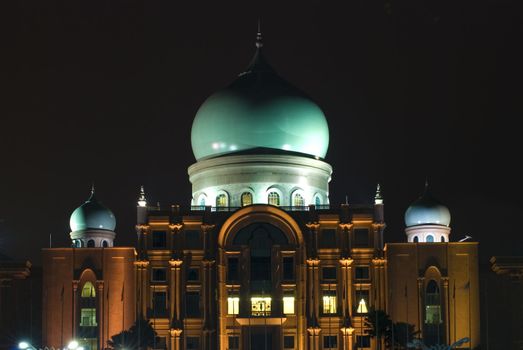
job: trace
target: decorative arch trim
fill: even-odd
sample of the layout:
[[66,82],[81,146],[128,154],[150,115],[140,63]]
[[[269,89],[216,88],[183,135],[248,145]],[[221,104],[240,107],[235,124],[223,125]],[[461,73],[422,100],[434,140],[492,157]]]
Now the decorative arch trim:
[[218,235],[218,244],[220,248],[225,248],[232,240],[237,232],[250,224],[260,222],[265,222],[273,225],[280,229],[288,238],[289,242],[296,245],[303,246],[304,242],[303,235],[299,226],[293,218],[284,211],[276,207],[264,204],[256,204],[240,209],[228,218],[222,226]]

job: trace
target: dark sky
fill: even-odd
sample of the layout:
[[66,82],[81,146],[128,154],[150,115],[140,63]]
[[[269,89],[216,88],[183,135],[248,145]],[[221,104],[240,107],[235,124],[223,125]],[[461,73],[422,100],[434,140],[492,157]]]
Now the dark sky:
[[0,250],[17,258],[28,258],[39,264],[40,248],[48,246],[50,232],[55,246],[69,246],[69,217],[72,211],[86,200],[93,180],[100,200],[117,216],[117,245],[134,244],[135,203],[140,185],[144,183],[150,202],[189,204],[191,191],[186,168],[195,161],[190,146],[190,127],[197,108],[210,94],[230,83],[246,66],[253,55],[257,21],[261,17],[265,56],[279,73],[310,96],[323,108],[330,126],[330,146],[326,160],[335,168],[330,188],[332,205],[338,206],[348,195],[349,203],[371,203],[376,183],[381,181],[385,200],[387,241],[405,241],[403,212],[421,193],[427,176],[434,195],[451,209],[451,241],[470,235],[479,242],[482,256],[523,253],[523,231],[519,223],[522,213],[521,131],[517,125],[522,114],[522,52],[523,22],[515,1],[473,1],[411,0],[344,1],[325,6],[326,1],[283,2],[276,5],[262,2],[132,1],[21,1],[10,1],[1,5],[0,101],[1,132]]

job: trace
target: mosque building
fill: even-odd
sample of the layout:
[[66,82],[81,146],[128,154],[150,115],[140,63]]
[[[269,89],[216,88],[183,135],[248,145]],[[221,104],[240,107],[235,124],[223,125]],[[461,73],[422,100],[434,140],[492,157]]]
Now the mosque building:
[[319,106],[303,92],[286,81],[268,64],[263,54],[261,36],[258,32],[255,55],[248,67],[227,87],[211,95],[196,112],[191,133],[192,148],[197,162],[187,168],[193,196],[191,205],[149,206],[143,186],[137,205],[137,247],[113,247],[115,218],[93,195],[71,215],[71,248],[44,249],[44,293],[48,303],[44,310],[44,342],[59,347],[69,338],[86,338],[91,349],[104,348],[108,337],[130,327],[138,317],[150,320],[159,337],[153,347],[159,349],[237,349],[247,350],[270,349],[385,349],[385,338],[371,336],[366,318],[378,309],[386,312],[395,323],[409,324],[429,344],[448,344],[464,338],[471,339],[460,348],[472,349],[479,345],[478,248],[476,242],[450,242],[450,213],[447,207],[436,201],[427,184],[424,194],[407,209],[405,215],[406,243],[386,243],[384,203],[379,184],[372,205],[329,204],[329,184],[333,171],[325,159],[329,143],[329,131],[326,118]]

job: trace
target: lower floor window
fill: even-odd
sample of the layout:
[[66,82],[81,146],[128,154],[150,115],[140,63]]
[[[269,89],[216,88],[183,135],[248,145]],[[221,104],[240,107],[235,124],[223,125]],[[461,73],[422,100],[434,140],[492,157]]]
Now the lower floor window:
[[81,319],[80,326],[87,327],[93,327],[97,326],[96,319],[96,308],[82,308],[81,311]]
[[323,348],[326,349],[337,349],[337,336],[333,335],[327,335],[323,337]]
[[370,348],[370,336],[367,335],[363,336],[359,336],[359,334],[356,338],[356,347],[361,348]]
[[228,349],[232,350],[236,350],[239,349],[239,337],[237,336],[229,336],[228,339]]
[[284,349],[294,349],[294,336],[284,336]]

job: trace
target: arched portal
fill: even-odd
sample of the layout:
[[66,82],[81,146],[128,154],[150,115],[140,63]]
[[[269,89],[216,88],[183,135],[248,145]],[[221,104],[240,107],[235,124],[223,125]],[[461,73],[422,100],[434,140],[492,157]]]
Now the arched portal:
[[298,335],[304,332],[305,318],[305,303],[299,301],[305,297],[305,251],[302,231],[294,219],[284,211],[273,205],[256,204],[240,209],[230,216],[222,226],[218,235],[219,261],[218,266],[220,338],[220,348],[227,348],[230,338],[244,346],[251,344],[262,344],[272,349],[280,349],[285,336],[289,339],[289,334],[296,338],[296,344],[299,344]]

